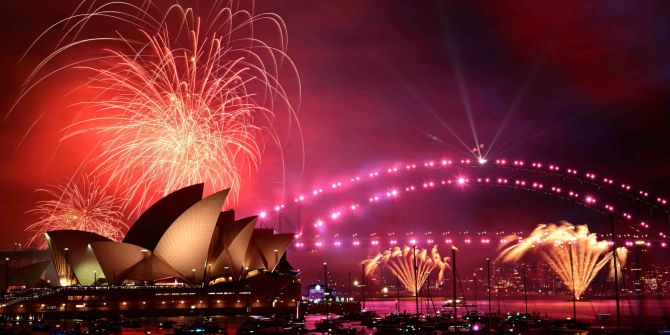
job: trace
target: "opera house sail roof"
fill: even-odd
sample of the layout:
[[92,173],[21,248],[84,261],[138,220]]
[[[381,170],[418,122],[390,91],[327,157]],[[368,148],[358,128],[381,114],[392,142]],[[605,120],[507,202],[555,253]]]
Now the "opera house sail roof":
[[159,256],[152,252],[139,246],[127,243],[107,241],[91,243],[92,248],[104,272],[107,274],[108,282],[115,284],[120,284],[126,280],[150,282],[167,278],[177,278],[186,280],[180,273]]
[[74,230],[60,230],[47,232],[46,237],[49,249],[52,255],[52,259],[61,285],[69,285],[76,282],[82,285],[93,285],[96,279],[100,279],[104,277],[103,272],[90,246],[91,242],[110,241],[108,238],[90,232]]
[[177,218],[189,208],[201,200],[203,195],[204,183],[189,186],[178,190],[164,197],[149,208],[140,216],[130,228],[123,240],[123,242],[140,246],[148,250],[153,250],[156,246],[164,233]]
[[249,246],[256,222],[257,217],[251,217],[235,221],[232,217],[224,212],[219,218],[216,231],[213,237],[211,256],[208,270],[211,278],[225,276],[231,277],[234,279],[240,279],[245,269],[244,262],[247,250]]
[[203,184],[196,184],[176,191],[157,201],[138,218],[122,242],[116,242],[92,233],[72,230],[47,232],[47,238],[53,262],[57,270],[61,285],[95,285],[97,281],[116,285],[128,282],[152,282],[166,280],[174,280],[195,284],[201,284],[237,281],[264,271],[273,272],[293,238],[293,234],[276,234],[270,229],[255,229],[256,216],[235,220],[233,210],[221,212],[229,190],[219,191],[203,199]]

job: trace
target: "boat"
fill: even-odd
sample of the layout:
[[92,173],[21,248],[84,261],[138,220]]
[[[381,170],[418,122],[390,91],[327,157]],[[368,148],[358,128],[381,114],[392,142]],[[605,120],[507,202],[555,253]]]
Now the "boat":
[[118,324],[121,328],[130,328],[134,329],[142,327],[138,321],[129,319],[124,317],[123,316]]
[[43,322],[38,322],[32,326],[32,331],[35,332],[46,332],[50,331],[50,326]]
[[204,318],[198,321],[186,324],[178,325],[174,327],[173,332],[174,335],[204,334],[218,334],[223,332],[219,325],[210,318]]
[[176,323],[177,322],[175,322],[171,320],[168,320],[164,321],[159,324],[159,328],[164,329],[172,329]]
[[238,328],[236,334],[240,335],[255,334],[279,334],[286,333],[283,326],[281,322],[276,319],[268,317],[255,316],[251,316],[248,320],[239,327]]
[[359,321],[362,326],[373,327],[378,323],[381,319],[377,313],[373,311],[367,310],[357,312],[353,312],[345,313],[342,317],[338,318],[343,321]]
[[[463,298],[465,297],[458,297],[456,300],[456,306],[457,308],[461,307],[465,308],[467,307],[471,307],[473,308],[477,306],[474,304],[469,303]],[[453,303],[453,299],[447,299],[442,305],[443,309],[446,308],[453,308],[454,304]]]
[[331,333],[336,329],[340,328],[342,322],[338,319],[322,319],[322,320],[316,323],[315,324],[315,328],[317,332],[326,333]]

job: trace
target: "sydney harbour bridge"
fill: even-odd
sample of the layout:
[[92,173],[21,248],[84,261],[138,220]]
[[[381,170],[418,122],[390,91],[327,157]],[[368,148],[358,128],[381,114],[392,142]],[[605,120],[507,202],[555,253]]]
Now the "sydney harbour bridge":
[[[347,243],[352,246],[408,243],[411,238],[420,243],[444,242],[450,244],[495,243],[494,236],[480,236],[477,241],[473,237],[456,240],[437,232],[422,232],[414,229],[416,236],[405,240],[382,231],[370,236],[342,236],[335,238],[338,222],[353,218],[369,208],[384,206],[392,207],[398,201],[411,202],[414,193],[431,192],[466,192],[470,189],[483,189],[494,194],[500,188],[514,190],[519,193],[530,192],[545,196],[550,200],[564,202],[599,214],[604,224],[592,227],[599,233],[610,238],[613,243],[629,246],[642,243],[650,247],[667,248],[670,219],[670,210],[666,196],[651,193],[624,180],[618,180],[596,171],[549,162],[500,158],[488,160],[473,158],[457,159],[438,158],[419,162],[399,163],[331,180],[324,185],[294,196],[288,203],[271,205],[259,213],[265,224],[274,227],[279,231],[299,233],[294,248],[333,248]],[[320,234],[327,226],[331,235]],[[611,239],[612,230],[617,238]]]

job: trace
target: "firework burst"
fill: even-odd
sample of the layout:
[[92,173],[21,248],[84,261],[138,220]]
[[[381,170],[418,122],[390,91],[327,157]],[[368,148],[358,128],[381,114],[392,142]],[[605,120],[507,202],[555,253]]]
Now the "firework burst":
[[[436,269],[438,273],[438,282],[443,279],[445,269],[449,268],[448,257],[442,258],[438,251],[437,246],[435,246],[429,251],[426,249],[416,249],[416,256],[413,247],[406,246],[402,248],[397,247],[383,251],[363,261],[366,276],[376,271],[381,267],[387,267],[393,275],[397,277],[404,287],[413,294],[419,291],[431,273]],[[414,264],[416,258],[416,283],[415,283]]]
[[[560,225],[551,224],[538,226],[528,237],[520,239],[516,236],[507,237],[507,240],[514,244],[502,250],[499,256],[505,262],[517,261],[529,252],[537,252],[547,263],[563,282],[574,294],[574,298],[578,300],[596,276],[609,263],[611,268],[610,277],[614,275],[613,259],[609,244],[606,240],[598,240],[596,233],[590,233],[586,225],[575,226],[563,221]],[[621,271],[622,264],[626,262],[627,248],[617,248],[618,271]]]
[[37,207],[27,212],[37,216],[38,221],[25,228],[31,235],[26,244],[36,246],[40,248],[46,248],[47,244],[44,234],[49,231],[62,230],[80,230],[95,233],[116,241],[120,241],[128,227],[125,223],[121,200],[114,196],[106,193],[104,187],[99,183],[97,178],[85,176],[78,182],[70,181],[61,185],[54,185],[47,189],[40,189],[36,191],[46,195],[50,199],[37,202]]
[[[100,152],[93,160],[95,173],[107,176],[127,192],[126,197],[133,205],[130,210],[138,213],[150,200],[188,185],[204,182],[216,189],[231,188],[232,199],[237,199],[242,175],[258,169],[266,135],[282,151],[282,139],[274,126],[280,110],[288,114],[281,123],[289,127],[297,114],[280,80],[280,74],[290,73],[296,78],[299,99],[299,80],[294,65],[286,54],[286,29],[282,19],[273,14],[255,14],[251,11],[241,10],[236,2],[213,2],[205,17],[198,16],[195,9],[176,4],[163,9],[148,1],[138,6],[128,2],[89,3],[85,1],[77,8],[84,9],[50,28],[64,27],[63,41],[57,50],[38,66],[29,78],[29,83],[38,83],[46,78],[40,75],[54,58],[85,47],[105,45],[101,54],[91,58],[79,59],[60,69],[74,69],[83,71],[90,76],[85,88],[96,90],[95,98],[80,104],[85,110],[92,110],[94,116],[80,120],[67,128],[66,138],[92,132],[100,137]],[[117,23],[111,35],[84,37],[87,28],[97,21],[110,21]],[[271,29],[276,45],[256,37],[255,25],[261,22]]]

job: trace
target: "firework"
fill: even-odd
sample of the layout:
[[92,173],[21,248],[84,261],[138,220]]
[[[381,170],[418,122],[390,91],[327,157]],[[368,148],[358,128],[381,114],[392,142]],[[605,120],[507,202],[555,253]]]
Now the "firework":
[[[515,236],[506,238],[516,244],[503,249],[499,257],[504,261],[517,261],[529,252],[537,252],[547,263],[563,282],[574,294],[574,298],[578,300],[599,272],[607,265],[611,265],[610,276],[614,276],[612,253],[608,242],[604,240],[598,240],[597,235],[589,232],[587,225],[576,226],[563,221],[560,225],[551,224],[538,226],[528,237],[521,239]],[[627,248],[617,248],[617,259],[619,271],[626,260]]]
[[[188,185],[204,182],[216,189],[231,188],[232,200],[238,197],[242,174],[258,169],[264,146],[264,136],[269,136],[281,151],[282,141],[274,126],[279,109],[290,115],[281,122],[290,125],[295,118],[294,108],[279,78],[285,63],[300,85],[295,67],[286,54],[286,28],[281,18],[272,14],[258,14],[240,9],[236,2],[213,2],[204,17],[199,17],[194,9],[177,4],[163,9],[148,1],[138,6],[128,2],[89,3],[84,2],[78,8],[88,10],[79,12],[53,26],[50,30],[63,25],[65,33],[57,50],[38,66],[29,78],[29,83],[44,80],[40,75],[52,59],[92,45],[105,44],[102,53],[93,58],[77,59],[61,69],[71,68],[83,71],[90,77],[85,87],[96,91],[95,98],[81,103],[82,108],[96,112],[68,127],[65,139],[88,132],[100,136],[100,152],[94,160],[94,172],[107,176],[127,191],[126,198],[135,203],[130,211],[137,212],[152,199]],[[117,25],[107,35],[84,36],[84,32],[98,20],[114,21]],[[278,45],[259,39],[254,27],[259,21],[272,30]]]
[[[438,273],[438,281],[442,281],[445,269],[449,268],[449,257],[441,258],[436,245],[433,247],[430,252],[426,249],[416,249],[416,255],[413,255],[414,247],[405,246],[404,248],[397,247],[383,251],[378,254],[363,261],[366,275],[373,273],[382,266],[388,268],[394,276],[396,276],[405,288],[413,294],[417,293],[426,281],[430,274],[436,269]],[[416,285],[415,280],[414,264],[416,258]]]
[[85,176],[78,182],[70,181],[61,185],[54,185],[46,189],[38,189],[37,192],[43,193],[51,199],[39,201],[36,207],[28,212],[37,216],[38,220],[25,229],[32,235],[27,241],[27,245],[33,245],[44,249],[48,245],[44,236],[47,231],[64,230],[80,230],[95,233],[117,241],[122,239],[127,228],[122,210],[122,201],[118,198],[105,192],[105,188],[99,183],[97,178]]

